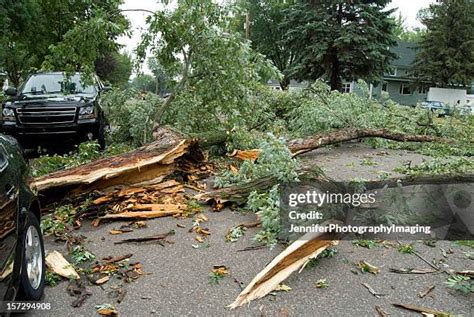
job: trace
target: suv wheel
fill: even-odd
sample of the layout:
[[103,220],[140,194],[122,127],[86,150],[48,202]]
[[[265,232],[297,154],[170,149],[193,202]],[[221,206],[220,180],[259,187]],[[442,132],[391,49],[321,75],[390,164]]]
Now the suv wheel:
[[20,284],[20,291],[23,298],[27,300],[39,300],[43,294],[45,283],[45,261],[44,248],[40,225],[36,217],[32,213],[28,213],[22,242],[23,246],[23,260],[21,269]]

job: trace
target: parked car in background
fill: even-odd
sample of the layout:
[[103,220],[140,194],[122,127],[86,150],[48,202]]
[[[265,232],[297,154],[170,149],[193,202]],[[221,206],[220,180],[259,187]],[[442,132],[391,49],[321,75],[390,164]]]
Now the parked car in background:
[[3,132],[13,136],[26,148],[35,148],[39,145],[50,145],[57,146],[78,143],[88,140],[98,140],[101,148],[105,148],[105,134],[106,120],[100,105],[101,93],[107,89],[96,76],[91,85],[84,85],[80,72],[68,77],[61,72],[42,72],[30,76],[18,90],[9,87],[5,92],[10,98],[3,102],[1,122]]
[[27,182],[28,174],[28,167],[17,141],[11,137],[0,134],[0,301],[11,301],[18,297],[24,300],[39,300],[43,293],[45,282],[45,259],[43,241],[40,226],[40,207],[37,199],[30,189]]
[[428,109],[434,112],[436,112],[443,116],[445,115],[449,115],[453,112],[450,106],[442,102],[436,101],[426,101],[421,103],[421,107],[425,109]]
[[474,115],[474,105],[466,104],[466,105],[462,107],[461,112],[462,115]]

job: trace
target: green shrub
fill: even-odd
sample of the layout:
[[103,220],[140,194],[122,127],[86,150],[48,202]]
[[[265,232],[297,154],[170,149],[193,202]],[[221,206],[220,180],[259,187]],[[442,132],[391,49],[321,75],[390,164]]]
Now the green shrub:
[[114,90],[104,95],[102,106],[110,125],[110,131],[108,137],[109,143],[116,144],[123,143],[135,146],[140,146],[150,142],[152,139],[152,132],[155,116],[157,112],[163,104],[163,98],[152,93],[148,93],[143,97],[139,96],[138,92],[131,90],[126,90],[122,91]]

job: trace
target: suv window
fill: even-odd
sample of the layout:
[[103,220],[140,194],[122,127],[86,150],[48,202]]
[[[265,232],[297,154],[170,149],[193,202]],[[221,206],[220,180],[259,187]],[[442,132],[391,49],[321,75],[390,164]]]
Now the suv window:
[[56,94],[60,93],[69,94],[94,94],[96,91],[95,87],[91,85],[84,86],[81,82],[81,78],[79,74],[74,75],[67,79],[63,74],[57,73],[59,74],[40,74],[32,75],[25,84],[21,92],[26,95],[31,94],[35,95],[48,94]]

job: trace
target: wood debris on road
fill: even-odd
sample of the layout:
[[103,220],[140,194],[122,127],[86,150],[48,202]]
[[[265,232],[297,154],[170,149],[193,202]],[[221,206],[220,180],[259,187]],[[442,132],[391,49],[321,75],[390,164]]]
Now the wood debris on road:
[[47,267],[56,274],[65,278],[72,279],[79,279],[80,277],[72,265],[64,258],[62,254],[57,251],[52,251],[46,256],[45,261]]
[[328,247],[337,244],[337,235],[334,233],[307,233],[298,240],[294,242],[274,259],[260,272],[228,307],[233,309],[245,304],[255,299],[261,298],[274,290],[282,282],[295,271],[301,270],[310,259],[315,258]]

